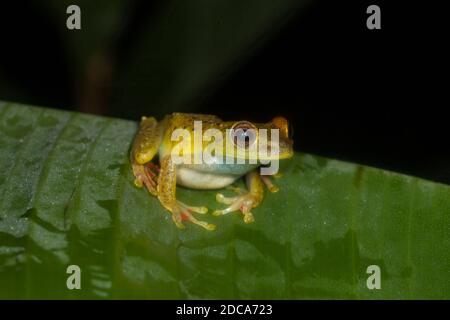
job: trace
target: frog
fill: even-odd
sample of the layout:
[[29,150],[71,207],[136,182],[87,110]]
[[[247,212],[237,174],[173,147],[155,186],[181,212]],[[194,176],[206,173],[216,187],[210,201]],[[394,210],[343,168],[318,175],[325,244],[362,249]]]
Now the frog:
[[[232,190],[237,195],[229,197],[220,192],[216,193],[216,201],[228,207],[211,212],[213,216],[220,216],[235,212],[242,213],[244,223],[253,223],[255,219],[251,210],[262,204],[265,186],[272,193],[278,192],[280,188],[273,184],[268,175],[262,175],[260,169],[272,161],[287,159],[293,156],[293,142],[291,138],[289,124],[286,118],[278,116],[266,123],[255,123],[244,120],[236,121],[224,121],[214,115],[186,113],[173,113],[165,116],[159,123],[154,117],[143,116],[131,146],[130,157],[131,166],[134,177],[134,185],[139,188],[145,187],[151,195],[157,197],[160,203],[171,215],[176,226],[181,229],[185,228],[183,221],[187,221],[211,231],[216,229],[216,225],[199,219],[193,214],[205,214],[209,211],[207,207],[189,205],[177,199],[176,192],[178,186],[191,189],[204,190],[219,190],[225,188]],[[209,161],[180,161],[175,155],[191,160],[208,148],[204,138],[200,140],[200,147],[195,148],[195,135],[197,123],[201,123],[201,136],[212,129],[221,134],[223,147],[219,146],[210,155]],[[176,148],[180,149],[180,141],[175,139],[173,135],[176,130],[181,130],[188,134],[184,136],[184,149],[174,153]],[[257,134],[262,129],[270,130],[277,129],[276,139],[266,135],[264,139]],[[235,187],[235,182],[245,176],[246,188]],[[271,151],[264,154],[257,152],[262,146]],[[159,162],[159,166],[153,162],[157,156]],[[212,140],[218,142],[221,138],[216,136]],[[238,138],[244,135],[244,139],[236,139],[236,133]],[[228,138],[232,143],[223,142]],[[276,172],[275,179],[281,175]],[[258,148],[252,147],[258,144]]]

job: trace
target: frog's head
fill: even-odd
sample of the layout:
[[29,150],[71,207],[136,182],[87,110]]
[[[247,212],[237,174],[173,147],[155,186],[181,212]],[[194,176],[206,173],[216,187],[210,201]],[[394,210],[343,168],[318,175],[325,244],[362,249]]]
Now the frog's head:
[[[283,117],[276,117],[267,123],[252,123],[247,121],[227,122],[228,131],[231,136],[230,139],[233,143],[233,147],[236,152],[236,158],[255,159],[262,161],[279,160],[289,158],[293,156],[293,140],[290,139],[289,125],[287,120]],[[229,152],[231,150],[227,148]]]
[[294,155],[293,146],[293,141],[291,138],[293,133],[291,128],[290,130],[288,121],[283,117],[279,116],[271,120],[268,124],[271,130],[274,129],[278,129],[279,134],[277,139],[273,140],[275,141],[270,140],[269,147],[271,142],[273,146],[274,145],[278,145],[278,155],[277,159],[285,159],[290,158]]

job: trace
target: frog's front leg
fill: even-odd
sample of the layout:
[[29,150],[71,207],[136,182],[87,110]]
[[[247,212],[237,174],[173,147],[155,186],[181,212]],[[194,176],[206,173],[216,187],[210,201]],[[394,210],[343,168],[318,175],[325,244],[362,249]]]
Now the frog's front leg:
[[209,210],[205,207],[196,207],[187,205],[176,199],[176,167],[173,162],[170,155],[166,155],[160,162],[160,172],[157,187],[157,195],[160,202],[166,209],[172,213],[172,219],[179,228],[184,228],[182,221],[187,220],[208,230],[214,230],[216,226],[207,222],[198,220],[190,213],[193,212],[204,214]]
[[238,195],[234,197],[226,197],[222,194],[218,193],[215,198],[218,202],[230,205],[230,206],[222,210],[217,210],[212,213],[217,216],[227,214],[231,212],[237,211],[241,211],[244,216],[243,218],[245,223],[250,223],[254,221],[254,217],[250,211],[253,208],[257,207],[262,201],[264,194],[263,180],[262,180],[257,169],[250,172],[246,175],[246,182],[248,191],[238,188],[231,187]]

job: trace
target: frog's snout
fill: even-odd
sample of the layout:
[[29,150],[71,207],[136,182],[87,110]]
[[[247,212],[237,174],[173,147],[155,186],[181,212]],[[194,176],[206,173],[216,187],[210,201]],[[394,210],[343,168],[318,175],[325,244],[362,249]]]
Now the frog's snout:
[[292,157],[294,153],[293,150],[293,139],[292,141],[293,134],[293,130],[292,126],[287,119],[281,116],[279,116],[272,119],[271,123],[275,128],[279,129],[280,134],[278,143],[279,153],[279,158],[281,159],[288,158]]
[[280,134],[282,138],[287,139],[289,138],[289,124],[286,118],[279,116],[272,119],[271,123],[277,128],[279,129]]

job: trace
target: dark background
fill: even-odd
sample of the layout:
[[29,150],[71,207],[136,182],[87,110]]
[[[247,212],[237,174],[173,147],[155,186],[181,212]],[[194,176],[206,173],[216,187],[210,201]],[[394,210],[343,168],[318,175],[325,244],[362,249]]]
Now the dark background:
[[[450,184],[450,161],[446,90],[448,86],[448,37],[444,8],[437,2],[393,1],[312,1],[307,2],[233,1],[135,1],[98,1],[90,4],[86,1],[61,2],[58,6],[51,1],[7,2],[0,9],[0,100],[17,102],[126,118],[136,120],[143,114],[160,115],[174,111],[212,113],[227,119],[241,119],[267,121],[277,115],[284,115],[293,123],[296,150],[388,169]],[[70,31],[65,28],[65,8],[71,3],[80,5],[82,12],[82,30]],[[366,7],[375,3],[381,7],[382,30],[366,29]],[[273,20],[262,19],[274,15]]]

